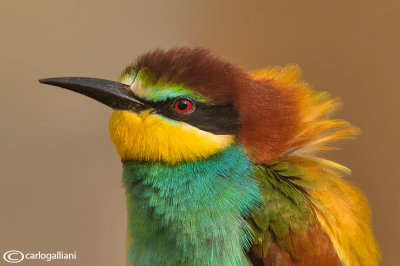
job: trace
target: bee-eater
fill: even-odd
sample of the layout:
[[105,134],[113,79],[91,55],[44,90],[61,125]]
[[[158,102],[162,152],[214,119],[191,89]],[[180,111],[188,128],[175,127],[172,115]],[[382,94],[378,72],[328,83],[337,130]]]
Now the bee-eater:
[[110,135],[123,164],[123,184],[126,191],[128,223],[128,236],[127,259],[128,265],[366,265],[377,265],[381,257],[370,227],[370,212],[365,197],[355,188],[342,178],[350,172],[348,168],[331,161],[314,156],[316,152],[333,148],[331,142],[353,137],[360,130],[343,120],[330,118],[331,113],[338,107],[339,101],[325,93],[314,92],[307,83],[301,80],[299,69],[294,65],[261,69],[249,73],[202,48],[183,47],[169,50],[157,50],[146,53],[125,69],[119,82],[91,78],[73,77],[44,79],[39,82],[62,87],[88,96],[114,109],[108,122]]

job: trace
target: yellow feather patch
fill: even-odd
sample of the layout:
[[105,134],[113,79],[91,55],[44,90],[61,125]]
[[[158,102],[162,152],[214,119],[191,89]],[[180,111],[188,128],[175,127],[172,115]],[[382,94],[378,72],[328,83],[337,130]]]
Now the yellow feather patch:
[[346,182],[340,177],[350,173],[349,169],[337,163],[324,159],[312,157],[308,158],[293,156],[287,156],[284,160],[292,163],[301,169],[304,173],[302,179],[312,182],[312,187],[306,190],[320,224],[329,237],[339,257],[345,265],[358,266],[377,266],[380,259],[380,252],[371,230],[370,225],[370,210],[368,206],[367,201],[360,191]]
[[171,164],[175,164],[181,161],[192,161],[203,158],[207,158],[227,147],[234,141],[234,137],[230,135],[215,135],[182,122],[170,120],[148,111],[142,112],[138,114],[127,111],[114,111],[111,116],[109,122],[109,129],[111,141],[115,144],[118,153],[123,160],[154,161],[163,161]]

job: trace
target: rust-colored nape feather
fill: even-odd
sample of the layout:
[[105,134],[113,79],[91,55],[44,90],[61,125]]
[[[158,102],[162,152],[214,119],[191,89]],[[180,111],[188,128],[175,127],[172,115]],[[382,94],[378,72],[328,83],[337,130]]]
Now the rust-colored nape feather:
[[247,86],[246,90],[238,90],[235,101],[242,124],[242,129],[239,135],[241,140],[246,148],[253,161],[257,163],[266,163],[278,157],[287,149],[288,141],[296,135],[298,120],[298,103],[291,93],[293,92],[288,88],[280,88],[284,86],[272,78],[267,80],[252,81],[250,86]]
[[247,90],[237,92],[237,104],[243,126],[240,136],[253,160],[258,163],[267,163],[279,157],[289,155],[309,155],[317,151],[336,148],[326,145],[334,141],[350,138],[359,133],[359,129],[341,119],[329,119],[329,115],[340,106],[338,98],[331,99],[327,93],[315,93],[307,83],[299,80],[301,72],[297,66],[291,65],[282,68],[277,67],[258,70],[249,73],[255,83]]

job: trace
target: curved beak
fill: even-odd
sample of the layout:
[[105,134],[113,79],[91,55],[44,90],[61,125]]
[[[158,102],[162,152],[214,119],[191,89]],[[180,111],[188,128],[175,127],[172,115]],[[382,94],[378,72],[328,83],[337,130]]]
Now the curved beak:
[[39,82],[45,84],[52,85],[60,87],[85,95],[98,101],[114,109],[121,110],[127,110],[140,111],[151,108],[135,96],[130,89],[128,85],[121,83],[108,80],[94,78],[80,77],[61,77],[57,78],[40,79]]

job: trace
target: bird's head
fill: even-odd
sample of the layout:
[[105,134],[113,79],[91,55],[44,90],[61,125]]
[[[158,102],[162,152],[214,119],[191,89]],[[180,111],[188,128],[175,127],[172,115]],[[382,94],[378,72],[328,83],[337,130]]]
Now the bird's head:
[[192,161],[197,159],[206,158],[230,145],[235,140],[235,135],[240,129],[241,124],[236,110],[232,104],[232,100],[222,91],[228,91],[230,86],[234,86],[235,74],[235,68],[228,63],[220,60],[203,49],[182,48],[166,51],[157,50],[143,55],[134,63],[126,68],[121,77],[120,82],[127,85],[127,92],[135,97],[144,104],[143,108],[126,110],[119,108],[111,114],[109,129],[111,137],[122,159],[127,160],[163,161],[173,164],[182,161]]
[[73,77],[69,78],[54,78],[41,80],[42,83],[59,86],[83,94],[103,103],[114,109],[109,122],[110,135],[122,160],[159,161],[174,164],[183,161],[191,161],[208,157],[226,148],[234,142],[240,142],[254,161],[266,162],[276,158],[289,148],[295,135],[299,133],[302,104],[298,97],[308,96],[298,88],[304,85],[293,86],[293,75],[289,73],[281,77],[279,73],[269,72],[269,78],[257,77],[246,73],[239,68],[201,48],[177,48],[166,51],[157,50],[144,54],[123,71],[120,82],[116,82],[99,79]]

